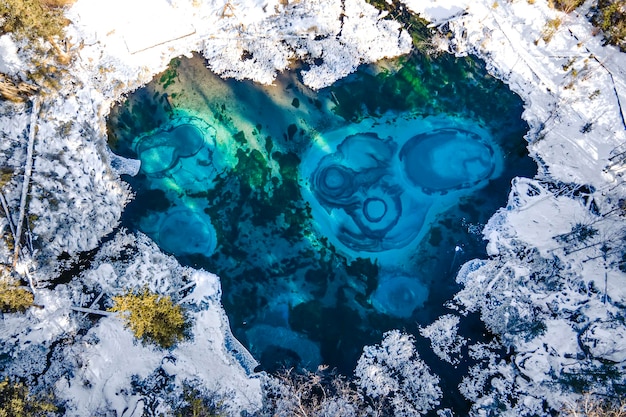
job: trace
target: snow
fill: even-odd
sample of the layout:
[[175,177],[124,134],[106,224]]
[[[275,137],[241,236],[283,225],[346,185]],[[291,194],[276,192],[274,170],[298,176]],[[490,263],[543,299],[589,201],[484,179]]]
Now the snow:
[[[64,254],[77,263],[77,253],[100,247],[91,264],[68,284],[35,291],[37,307],[24,314],[5,315],[2,322],[2,353],[13,359],[7,372],[38,376],[40,386],[56,382],[57,394],[68,402],[68,415],[92,415],[114,409],[118,415],[140,415],[147,404],[131,386],[131,379],[148,380],[160,368],[179,386],[187,379],[199,380],[212,390],[233,395],[232,410],[253,410],[260,407],[260,379],[249,376],[251,360],[231,336],[219,299],[219,280],[209,273],[181,267],[145,237],[118,231],[103,245],[102,238],[114,232],[130,193],[118,175],[137,173],[137,164],[112,157],[107,148],[104,118],[112,103],[148,81],[174,57],[200,51],[211,69],[221,75],[270,83],[297,58],[312,64],[302,75],[306,85],[322,89],[363,63],[408,52],[410,39],[400,27],[361,0],[316,0],[308,2],[163,0],[78,0],[67,13],[72,23],[67,30],[76,59],[59,81],[59,91],[49,96],[37,117],[36,156],[29,212],[34,218],[33,233],[40,249],[27,264],[41,287],[65,269],[57,256]],[[491,259],[466,265],[458,279],[464,286],[454,300],[461,314],[476,311],[499,341],[489,345],[468,342],[471,359],[478,361],[461,383],[461,392],[474,403],[470,415],[481,415],[498,406],[502,416],[548,414],[543,401],[556,410],[572,399],[573,393],[555,388],[564,378],[589,376],[615,366],[618,378],[588,385],[600,394],[608,394],[626,372],[626,331],[623,324],[624,272],[618,269],[626,230],[618,202],[625,194],[619,144],[626,142],[626,55],[602,43],[585,17],[589,4],[568,15],[549,8],[545,0],[501,2],[490,0],[407,0],[406,5],[434,23],[449,39],[438,37],[438,45],[458,55],[475,54],[484,59],[490,72],[507,83],[525,102],[524,118],[529,124],[529,150],[541,168],[536,179],[515,179],[507,206],[494,215],[484,230]],[[112,295],[144,286],[164,294],[173,294],[194,313],[193,341],[182,342],[171,352],[138,343],[117,317],[105,317],[92,324],[70,306],[103,308]],[[388,333],[380,346],[367,348],[357,371],[365,385],[372,376],[397,385],[386,372],[393,371],[415,384],[404,406],[423,394],[418,413],[435,405],[439,396],[436,378],[423,365],[407,335]],[[1,165],[19,170],[25,163],[25,140],[29,127],[29,105],[0,104]],[[442,358],[456,353],[456,319],[445,316],[424,329]],[[0,36],[0,72],[16,75],[28,65],[8,36]],[[19,202],[20,178],[15,177],[2,189],[14,214]],[[583,235],[574,233],[580,224],[596,232]],[[549,34],[548,22],[560,20],[560,27]],[[511,349],[511,361],[503,360],[503,347]],[[184,296],[178,291],[189,284],[193,290]],[[43,367],[44,353],[50,353],[50,365]],[[389,387],[371,386],[372,393]],[[387,354],[387,365],[377,362]],[[9,254],[3,241],[1,254]]]
[[398,330],[393,330],[384,334],[380,345],[370,346],[365,347],[355,370],[358,385],[363,389],[368,396],[374,399],[385,399],[388,403],[380,404],[388,409],[393,410],[393,415],[400,417],[417,416],[425,414],[439,404],[441,393],[439,386],[439,378],[431,373],[429,368],[420,358],[415,348],[413,337]]
[[591,355],[595,357],[614,362],[619,363],[626,361],[626,326],[619,322],[613,321],[604,322],[600,321],[591,325],[584,333],[581,339],[584,346],[588,348]]
[[466,340],[458,335],[458,326],[460,322],[460,317],[451,314],[447,314],[438,318],[435,322],[428,326],[419,329],[422,336],[430,339],[433,352],[441,359],[453,365],[458,365],[460,361],[461,348],[466,344]]
[[[541,174],[555,181],[572,182],[599,187],[616,180],[615,175],[604,171],[614,148],[626,139],[626,127],[617,105],[625,101],[623,80],[626,76],[626,56],[612,47],[603,47],[599,36],[592,36],[592,27],[584,16],[584,9],[567,15],[548,7],[545,1],[538,1],[533,4],[521,1],[508,3],[499,7],[488,1],[467,3],[466,13],[446,23],[454,35],[452,42],[453,52],[459,54],[473,53],[486,58],[489,67],[494,74],[508,83],[511,89],[519,94],[526,103],[524,117],[532,128],[528,137],[532,154],[543,163]],[[429,16],[429,10],[440,5],[436,0],[406,3],[415,11]],[[545,42],[541,36],[548,21],[559,18],[563,23],[549,41]],[[593,124],[589,133],[580,132],[587,122]]]
[[[217,277],[204,271],[181,267],[172,257],[164,255],[153,243],[143,236],[135,238],[123,232],[104,246],[102,255],[94,259],[95,265],[78,279],[84,288],[93,288],[92,299],[98,291],[106,294],[105,299],[131,288],[141,289],[146,287],[162,294],[171,294],[175,300],[184,289],[191,290],[189,294],[179,300],[189,313],[192,326],[190,330],[191,337],[168,350],[138,341],[117,315],[110,315],[99,319],[78,342],[65,349],[66,360],[76,365],[70,374],[56,384],[57,395],[68,402],[66,416],[80,416],[115,410],[117,415],[140,416],[147,406],[141,391],[141,384],[148,384],[155,372],[165,372],[179,389],[189,381],[200,382],[204,388],[230,398],[229,412],[236,413],[242,410],[255,410],[261,406],[260,389],[262,375],[252,376],[231,350],[229,325],[221,306],[221,288]],[[123,251],[129,259],[119,260]],[[133,381],[139,381],[139,385],[131,389]],[[86,301],[75,299],[73,303],[79,304]],[[67,309],[72,302],[65,304]]]
[[9,34],[0,36],[0,73],[11,75],[17,75],[24,64],[18,55],[18,50],[17,46]]
[[[142,378],[147,377],[151,370],[157,367],[162,359],[162,354],[155,348],[143,346],[137,343],[132,333],[125,329],[120,318],[114,317],[107,317],[100,320],[96,326],[91,329],[84,339],[82,344],[74,348],[81,351],[77,354],[83,364],[70,381],[60,380],[57,386],[57,393],[71,402],[66,416],[82,416],[94,413],[103,413],[107,410],[114,410],[117,415],[122,415],[130,404],[136,405],[139,400],[138,396],[127,395],[123,392],[130,384],[130,377],[135,374]],[[131,415],[140,415],[133,412]]]
[[[513,190],[509,199],[509,204],[504,213],[497,213],[490,221],[485,230],[485,235],[489,241],[489,255],[498,255],[498,245],[504,240],[509,240],[512,236],[507,231],[514,233],[516,239],[530,245],[536,246],[544,257],[548,257],[550,253],[562,247],[563,243],[553,237],[569,233],[575,224],[593,222],[593,216],[581,201],[573,200],[566,196],[556,196],[549,191],[539,182],[522,178],[513,180]],[[499,224],[494,227],[490,226],[502,216],[506,215],[506,225]]]
[[404,2],[411,10],[418,12],[420,16],[436,26],[446,21],[463,14],[465,10],[472,2],[468,0],[408,0]]
[[[381,32],[389,34],[398,31],[398,24],[387,20],[378,20],[379,13],[376,9],[368,7],[364,8],[359,0],[347,0],[343,2],[345,9],[343,13],[343,21],[340,39],[328,38],[324,43],[324,54],[320,54],[324,59],[324,63],[303,73],[303,80],[305,84],[315,89],[321,88],[329,85],[328,80],[336,80],[342,78],[355,70],[360,63],[367,62],[372,62],[382,58],[399,55],[410,50],[411,40],[406,32],[402,32],[399,37],[399,41],[397,46],[392,43],[384,44],[377,41]],[[331,55],[327,55],[329,50],[335,51],[335,47],[340,49]]]
[[12,343],[19,343],[23,346],[16,345],[18,350],[29,344],[47,345],[64,333],[70,333],[76,330],[75,324],[69,318],[70,313],[68,301],[69,295],[65,288],[59,287],[53,291],[49,290],[41,290],[36,293],[35,303],[42,308],[32,308],[22,315],[7,315],[2,319],[3,339]]
[[[405,32],[398,37],[399,24],[382,19],[378,11],[361,0],[347,0],[343,11],[339,2],[322,0],[293,5],[272,1],[267,2],[239,1],[181,1],[173,2],[136,0],[132,2],[118,0],[105,4],[98,4],[88,0],[78,0],[67,15],[75,24],[67,30],[76,41],[85,40],[80,52],[83,68],[89,68],[97,84],[104,78],[118,81],[109,85],[101,84],[105,91],[116,95],[147,82],[153,74],[162,70],[173,57],[199,51],[207,58],[208,66],[214,71],[225,76],[240,78],[249,78],[262,83],[272,83],[277,71],[286,69],[294,58],[311,59],[324,55],[322,64],[312,66],[305,76],[305,83],[314,88],[321,88],[355,70],[359,64],[409,52],[410,38]],[[119,19],[118,10],[125,10],[124,19]],[[252,55],[252,59],[241,59],[245,52]],[[369,42],[360,42],[364,35]],[[340,24],[340,16],[344,16],[344,23]],[[315,41],[315,35],[323,38]]]
[[[622,242],[625,231],[623,217],[612,214],[602,192],[591,193],[564,185],[558,187],[535,180],[519,179],[514,181],[507,208],[499,211],[486,226],[485,235],[489,240],[488,250],[494,259],[470,264],[459,277],[464,287],[454,298],[467,311],[479,311],[483,321],[491,331],[498,335],[504,345],[516,353],[511,357],[515,366],[502,384],[475,397],[475,413],[489,401],[502,400],[505,391],[521,402],[509,406],[520,415],[531,415],[535,406],[523,408],[525,403],[535,404],[537,398],[545,398],[552,409],[558,409],[574,399],[568,389],[556,390],[550,387],[561,381],[581,379],[588,389],[610,394],[613,384],[622,384],[619,374],[613,382],[594,380],[593,374],[602,375],[609,372],[608,360],[620,369],[624,367],[624,326],[620,318],[623,314],[624,292],[617,283],[623,282],[624,273],[615,267],[623,252]],[[473,376],[474,383],[488,377],[480,373],[494,374],[494,365],[490,364]],[[592,210],[592,202],[600,207]]]

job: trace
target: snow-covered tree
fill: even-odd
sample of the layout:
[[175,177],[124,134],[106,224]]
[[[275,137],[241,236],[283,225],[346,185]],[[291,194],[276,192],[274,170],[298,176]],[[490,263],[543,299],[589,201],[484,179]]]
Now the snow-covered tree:
[[438,318],[435,322],[428,326],[420,328],[420,334],[424,337],[430,339],[432,348],[435,354],[441,359],[453,365],[457,365],[460,361],[461,348],[466,344],[466,340],[458,335],[458,326],[460,321],[459,317],[451,314],[447,314]]
[[[623,317],[624,293],[619,285],[625,276],[619,267],[626,232],[619,202],[622,194],[612,195],[581,191],[581,187],[544,183],[534,180],[519,180],[514,183],[507,210],[500,210],[488,223],[484,233],[489,239],[488,251],[492,257],[490,261],[472,261],[463,267],[457,279],[464,287],[454,298],[462,313],[479,312],[487,329],[497,337],[491,345],[473,344],[468,354],[475,363],[461,384],[460,391],[473,405],[470,415],[529,416],[554,414],[586,392],[591,392],[608,397],[624,395],[626,360],[626,351],[623,347],[626,333]],[[529,218],[542,220],[530,223]]]
[[442,393],[439,387],[439,378],[431,373],[429,368],[420,358],[415,348],[413,335],[402,333],[398,330],[392,330],[384,335],[380,345],[366,346],[355,370],[355,379],[351,380],[320,367],[317,372],[307,372],[297,373],[291,370],[267,379],[265,389],[265,415],[277,416],[326,417],[340,416],[345,417],[408,417],[424,415],[438,405]]
[[403,333],[398,330],[393,330],[384,334],[383,339],[380,345],[370,346],[365,347],[363,353],[358,362],[355,372],[357,379],[357,383],[368,397],[381,405],[380,409],[389,415],[400,417],[418,416],[426,413],[438,405],[442,393],[439,387],[439,378],[431,373],[429,368],[420,358],[414,344],[413,336]]

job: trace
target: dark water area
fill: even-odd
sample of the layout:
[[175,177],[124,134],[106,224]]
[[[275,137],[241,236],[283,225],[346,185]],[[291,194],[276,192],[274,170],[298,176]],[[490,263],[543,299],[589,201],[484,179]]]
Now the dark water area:
[[[280,74],[274,86],[221,79],[205,68],[202,58],[174,59],[169,69],[113,109],[108,120],[110,146],[116,154],[142,160],[141,173],[127,180],[137,195],[123,214],[123,226],[146,233],[165,251],[175,255],[181,263],[213,272],[221,277],[224,304],[233,332],[267,371],[288,367],[313,369],[323,362],[350,376],[364,346],[379,343],[385,330],[402,329],[415,335],[420,355],[441,378],[445,405],[461,413],[468,407],[456,389],[468,363],[455,367],[439,360],[418,330],[451,311],[443,305],[460,289],[454,278],[461,265],[469,259],[486,257],[481,228],[496,210],[505,205],[513,176],[533,176],[537,167],[527,155],[521,100],[486,72],[483,64],[471,58],[458,59],[448,56],[430,59],[415,55],[360,68],[358,72],[318,92],[303,87],[296,72]],[[476,342],[486,338],[478,317],[470,316],[461,320],[460,334]]]

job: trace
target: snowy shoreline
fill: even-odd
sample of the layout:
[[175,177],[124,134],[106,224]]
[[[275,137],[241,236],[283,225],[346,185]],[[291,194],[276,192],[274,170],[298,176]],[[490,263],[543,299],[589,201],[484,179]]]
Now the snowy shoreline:
[[[483,364],[473,367],[460,388],[465,397],[474,402],[472,414],[496,407],[505,415],[543,415],[548,409],[562,410],[573,403],[576,396],[566,388],[568,383],[580,385],[584,391],[611,398],[618,392],[626,362],[626,328],[622,320],[626,294],[619,283],[624,277],[624,242],[623,199],[626,194],[623,178],[623,145],[626,140],[624,105],[626,101],[626,56],[614,47],[604,46],[586,16],[593,2],[589,1],[568,15],[550,8],[545,2],[459,2],[435,1],[407,1],[414,11],[452,33],[449,50],[457,55],[474,54],[486,61],[490,73],[504,81],[525,103],[524,119],[529,123],[528,148],[540,170],[534,179],[517,178],[513,182],[507,207],[494,214],[483,231],[490,261],[469,261],[456,278],[464,287],[455,297],[455,304],[461,313],[478,311],[488,329],[499,336],[503,346],[513,354],[511,367],[497,360],[492,347],[476,345],[469,355]],[[610,372],[617,372],[617,378],[609,377]]]
[[[618,283],[625,277],[598,241],[619,239],[624,228],[618,212],[611,214],[625,193],[619,165],[611,159],[626,140],[626,55],[603,45],[583,14],[590,2],[569,15],[550,9],[544,1],[526,2],[411,0],[406,5],[453,36],[441,45],[457,55],[476,54],[486,62],[490,73],[506,82],[525,101],[524,119],[530,124],[529,149],[540,169],[536,179],[518,179],[513,183],[508,206],[495,214],[484,231],[492,260],[464,268],[459,278],[465,287],[454,299],[460,312],[479,310],[489,329],[503,337],[504,345],[516,353],[512,366],[491,362],[473,376],[478,380],[487,374],[495,388],[470,395],[475,404],[488,405],[514,391],[521,404],[509,405],[513,416],[542,410],[541,397],[556,410],[573,397],[550,391],[550,381],[580,355],[614,362],[620,370],[626,365],[626,327],[621,319],[626,293]],[[410,48],[410,38],[395,21],[384,20],[377,10],[359,0],[340,2],[320,1],[301,3],[246,1],[202,4],[191,0],[112,2],[101,4],[80,0],[67,12],[72,23],[68,29],[78,55],[55,98],[43,105],[38,115],[35,169],[29,213],[38,216],[33,232],[44,249],[32,258],[50,262],[28,265],[37,282],[45,283],[61,269],[54,259],[65,252],[76,262],[79,253],[96,248],[100,240],[114,230],[131,192],[111,167],[105,122],[110,106],[166,68],[172,58],[199,50],[217,74],[269,83],[294,60],[324,58],[302,75],[305,84],[319,89],[354,71],[359,64],[406,53]],[[69,306],[88,307],[101,291],[110,295],[145,284],[164,293],[196,281],[192,304],[197,305],[195,334],[211,334],[208,346],[216,356],[203,372],[196,372],[192,364],[209,355],[190,342],[175,352],[178,365],[166,367],[168,353],[134,344],[118,318],[102,318],[76,346],[66,348],[79,370],[74,378],[57,383],[57,392],[71,403],[67,416],[113,408],[121,415],[140,402],[137,396],[123,393],[133,374],[145,377],[159,365],[178,378],[196,378],[215,390],[229,391],[239,408],[250,410],[260,406],[260,381],[250,378],[224,345],[224,314],[219,302],[219,281],[209,274],[183,268],[144,238],[117,234],[82,272],[80,282],[93,293],[81,295],[81,285],[61,285],[54,291],[38,290],[36,302],[46,308],[3,322],[15,357],[24,353],[24,339],[50,348],[63,333],[76,334],[78,320]],[[30,116],[28,106],[2,103],[0,123],[5,136],[15,139],[27,136]],[[489,293],[519,319],[543,323],[544,331],[530,340],[498,323],[499,305],[480,298]],[[558,291],[533,278],[546,267],[546,258],[559,264]],[[146,358],[140,363],[100,363],[89,359],[96,351]],[[579,248],[565,236],[578,224],[590,225],[598,231]],[[42,359],[28,353],[18,366],[25,375],[36,373]],[[11,143],[11,155],[4,164],[20,166],[26,155]],[[562,18],[560,28],[545,42],[546,21]],[[18,182],[7,195],[11,208],[19,206]],[[123,248],[136,248],[132,257],[119,261]],[[3,63],[9,70],[19,71],[20,60]],[[572,322],[573,311],[584,315],[583,324]],[[480,353],[488,363],[493,353],[484,347]],[[221,385],[227,373],[230,386]],[[583,191],[570,184],[588,185]],[[105,339],[115,347],[97,343]],[[119,19],[119,10],[125,10],[125,18]],[[581,283],[589,288],[581,295]],[[173,277],[177,271],[187,279]]]

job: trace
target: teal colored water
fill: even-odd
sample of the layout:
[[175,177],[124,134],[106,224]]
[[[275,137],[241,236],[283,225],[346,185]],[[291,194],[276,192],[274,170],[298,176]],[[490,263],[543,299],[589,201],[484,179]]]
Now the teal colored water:
[[[505,205],[511,177],[533,175],[535,167],[526,152],[520,100],[470,58],[459,60],[449,57],[430,60],[415,56],[362,68],[355,74],[318,93],[303,87],[295,73],[281,74],[273,87],[220,79],[206,69],[200,58],[174,60],[166,72],[113,109],[109,118],[110,146],[120,155],[142,160],[140,174],[127,179],[137,196],[124,212],[123,225],[146,233],[183,263],[218,273],[222,280],[223,302],[235,335],[268,370],[292,366],[313,368],[324,362],[350,375],[364,345],[379,343],[383,332],[397,327],[418,335],[418,325],[426,325],[448,311],[443,305],[459,289],[453,278],[464,261],[485,255],[479,229],[498,208]],[[425,340],[417,336],[420,353],[443,379],[444,402],[461,411],[464,406],[455,389],[466,363],[456,369],[436,359]],[[478,341],[483,337],[483,330],[471,316],[461,324],[461,334]]]

